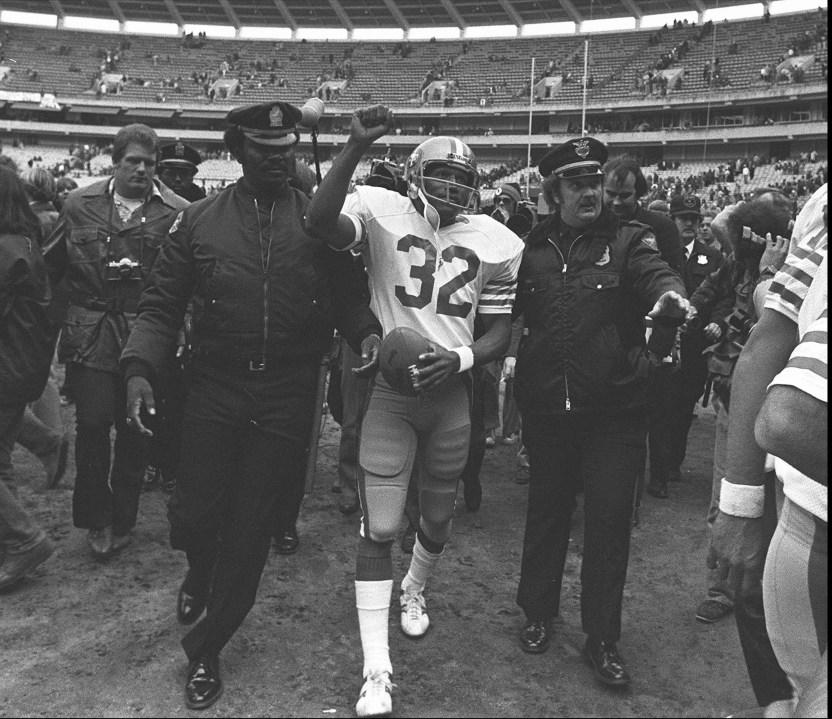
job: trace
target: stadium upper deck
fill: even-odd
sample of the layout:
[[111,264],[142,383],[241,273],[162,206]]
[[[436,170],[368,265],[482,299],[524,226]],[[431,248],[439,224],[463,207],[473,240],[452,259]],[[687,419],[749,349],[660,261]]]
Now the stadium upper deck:
[[[280,98],[298,102],[316,93],[326,100],[353,107],[371,101],[418,109],[471,107],[490,108],[528,105],[532,57],[536,58],[533,93],[537,107],[579,106],[583,103],[584,38],[571,36],[415,43],[371,42],[267,42],[208,39],[199,47],[186,47],[180,37],[126,36],[7,25],[3,27],[6,76],[0,83],[0,90],[51,93],[63,97],[115,100],[125,104],[174,103],[182,105],[235,104]],[[650,104],[738,95],[801,94],[826,82],[827,54],[825,11],[716,24],[709,33],[701,25],[687,24],[650,31],[631,31],[589,36],[586,102],[590,105]],[[776,69],[785,62],[801,65],[799,81],[770,83],[761,78],[761,69],[768,64]],[[708,82],[702,69],[717,58],[720,76]],[[795,39],[812,38],[790,55]],[[647,73],[668,82],[646,85]]]

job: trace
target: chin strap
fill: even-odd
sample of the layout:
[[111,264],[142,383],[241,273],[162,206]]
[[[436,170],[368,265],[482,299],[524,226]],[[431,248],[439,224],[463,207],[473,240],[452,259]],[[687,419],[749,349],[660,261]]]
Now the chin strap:
[[438,212],[429,202],[426,196],[421,188],[412,185],[409,194],[411,199],[421,204],[421,213],[426,222],[430,225],[434,233],[437,233],[439,228],[441,219]]

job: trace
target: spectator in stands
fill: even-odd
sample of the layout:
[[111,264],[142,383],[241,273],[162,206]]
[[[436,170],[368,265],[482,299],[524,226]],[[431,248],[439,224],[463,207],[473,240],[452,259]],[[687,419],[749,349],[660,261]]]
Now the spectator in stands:
[[198,165],[203,161],[197,149],[178,140],[174,143],[163,145],[160,149],[158,168],[160,180],[178,195],[192,203],[205,197],[205,191],[194,183],[194,178],[198,171]]
[[[130,431],[126,425],[118,359],[129,332],[140,291],[177,211],[189,204],[162,185],[154,182],[159,138],[149,126],[133,123],[119,130],[113,142],[113,176],[69,194],[57,225],[44,250],[51,278],[55,284],[63,280],[72,294],[59,345],[59,361],[67,363],[66,371],[76,404],[76,476],[73,497],[73,518],[75,526],[88,530],[87,542],[96,558],[105,558],[128,545],[137,516],[139,495],[145,466],[144,438]],[[110,432],[114,423],[117,431],[111,472]]]

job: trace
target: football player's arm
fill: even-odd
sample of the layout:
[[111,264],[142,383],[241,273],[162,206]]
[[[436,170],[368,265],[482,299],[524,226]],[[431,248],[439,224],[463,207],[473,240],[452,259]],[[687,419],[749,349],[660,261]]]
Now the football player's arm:
[[508,348],[511,332],[511,313],[478,315],[485,332],[469,346],[462,348],[447,349],[436,346],[433,351],[419,355],[419,365],[413,384],[417,391],[432,389],[452,375],[469,369],[474,365],[480,365],[502,358]]
[[756,442],[754,431],[755,421],[764,400],[767,386],[786,363],[797,342],[797,327],[794,321],[773,309],[766,309],[751,334],[739,357],[732,377],[731,398],[727,444],[726,476],[722,481],[719,512],[713,523],[707,563],[711,569],[719,568],[722,577],[731,576],[736,590],[751,588],[761,574],[765,558],[765,543],[763,522],[765,453]]
[[827,404],[796,387],[785,385],[778,385],[770,388],[755,424],[755,435],[757,442],[762,449],[786,462],[822,485],[828,486],[828,454],[827,435],[828,423]]
[[305,220],[305,228],[308,233],[323,240],[335,249],[347,249],[358,239],[359,229],[353,219],[341,213],[351,180],[357,166],[366,151],[376,139],[387,133],[392,123],[392,111],[380,104],[369,108],[356,110],[352,119],[349,138],[344,148],[338,155],[308,205]]

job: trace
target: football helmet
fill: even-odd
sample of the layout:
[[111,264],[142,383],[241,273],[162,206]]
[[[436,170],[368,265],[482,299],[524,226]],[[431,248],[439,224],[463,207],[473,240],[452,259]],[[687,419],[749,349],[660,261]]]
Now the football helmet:
[[[470,147],[456,138],[440,136],[431,138],[421,143],[411,154],[405,164],[404,177],[411,199],[420,199],[426,204],[437,202],[457,208],[462,212],[477,212],[479,203],[479,176],[475,157]],[[462,168],[467,174],[465,184],[442,178],[431,178],[431,173],[442,167]],[[442,196],[428,192],[425,185],[425,178],[429,178],[433,188],[442,187]]]

